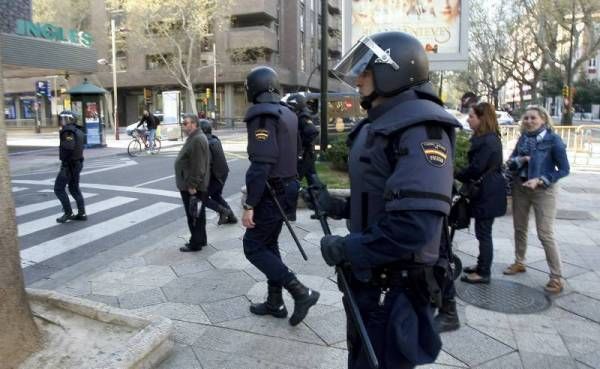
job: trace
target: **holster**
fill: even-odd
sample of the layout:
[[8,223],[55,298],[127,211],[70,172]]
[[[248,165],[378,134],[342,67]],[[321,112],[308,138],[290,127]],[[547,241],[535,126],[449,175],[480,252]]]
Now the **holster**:
[[285,187],[283,179],[278,177],[268,178],[268,182],[271,187],[275,193],[276,195],[281,196],[285,195]]

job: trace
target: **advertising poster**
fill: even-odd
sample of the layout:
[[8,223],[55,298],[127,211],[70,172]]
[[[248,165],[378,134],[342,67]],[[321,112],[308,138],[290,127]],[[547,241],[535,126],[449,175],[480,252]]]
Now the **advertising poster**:
[[100,122],[98,108],[96,102],[86,102],[85,111],[85,120],[87,140],[87,145],[92,145],[101,144],[100,135]]
[[163,103],[164,117],[163,124],[179,124],[179,105],[180,91],[163,91],[162,94]]
[[467,61],[468,57],[468,35],[466,31],[468,14],[465,14],[464,9],[468,4],[468,0],[353,0],[351,6],[351,41],[352,45],[362,36],[385,31],[399,31],[409,33],[419,39],[429,54],[432,61]]

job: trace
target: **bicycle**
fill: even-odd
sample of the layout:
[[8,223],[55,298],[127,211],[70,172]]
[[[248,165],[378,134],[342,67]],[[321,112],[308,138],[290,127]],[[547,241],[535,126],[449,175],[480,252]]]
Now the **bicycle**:
[[[129,155],[133,157],[141,155],[145,151],[150,151],[150,146],[148,142],[148,135],[140,129],[136,129],[132,131],[131,135],[133,139],[128,145],[127,151]],[[155,136],[154,143],[154,149],[149,153],[154,154],[159,154],[161,147],[161,142],[159,138]]]

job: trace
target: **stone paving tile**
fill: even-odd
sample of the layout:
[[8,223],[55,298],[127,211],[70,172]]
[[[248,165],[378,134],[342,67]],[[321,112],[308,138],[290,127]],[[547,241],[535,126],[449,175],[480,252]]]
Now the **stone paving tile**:
[[469,326],[506,345],[516,350],[517,348],[517,343],[515,338],[514,333],[511,329],[494,327],[485,325],[475,325],[469,324]]
[[206,247],[198,252],[180,252],[179,247],[183,246],[188,241],[181,240],[181,244],[167,247],[164,247],[153,249],[142,255],[148,265],[161,265],[165,266],[206,260],[211,254],[215,252],[215,249],[211,247]]
[[88,294],[90,295],[85,295],[80,297],[82,298],[102,303],[112,306],[116,307],[120,307],[119,304],[118,298],[114,296],[101,295],[95,294]]
[[[562,274],[563,278],[569,278],[583,274],[589,272],[589,270],[567,262],[563,261],[562,264],[563,268],[562,269]],[[549,269],[548,264],[546,260],[543,260],[528,264],[530,268],[533,268],[543,272],[549,274]]]
[[165,297],[160,288],[157,288],[129,294],[124,294],[119,296],[119,301],[121,308],[128,309],[135,309],[147,306],[159,304],[165,302]]
[[510,326],[513,331],[528,332],[533,332],[547,334],[557,334],[557,331],[553,324],[553,320],[551,317],[538,314],[512,314],[507,316]]
[[491,338],[484,334],[468,326],[463,326],[458,331],[450,332],[442,334],[443,346],[444,350],[455,358],[471,366],[478,365],[486,362],[498,357],[513,352],[512,348]]
[[142,315],[146,314],[162,316],[174,320],[203,324],[211,324],[205,312],[200,306],[188,304],[166,302],[159,304],[137,308],[134,312]]
[[525,369],[522,364],[520,356],[517,352],[514,352],[509,354],[495,359],[475,367],[475,369]]
[[578,315],[589,319],[597,323],[600,323],[600,309],[598,308],[600,301],[577,293],[571,293],[571,294],[558,298],[554,301],[557,305],[566,310]]
[[131,256],[115,262],[111,264],[109,270],[114,271],[125,269],[129,269],[135,267],[145,266],[147,261],[141,256]]
[[65,285],[56,289],[58,292],[77,297],[91,294],[92,292],[91,284],[88,280],[84,279],[79,279],[68,283]]
[[243,251],[244,250],[236,249],[234,250],[227,250],[217,251],[208,258],[208,262],[218,269],[233,269],[242,270],[252,265],[246,258]]
[[242,241],[240,238],[228,239],[224,239],[222,240],[214,238],[210,243],[216,250],[229,250],[242,249],[243,251],[243,246]]
[[[265,316],[258,316],[252,315],[247,317],[235,320],[228,321],[217,324],[219,326],[261,335],[282,338],[288,340],[293,340],[307,343],[323,345],[324,343],[307,325],[303,324],[293,327],[289,323],[287,318],[278,319],[273,317]],[[312,314],[312,309],[310,315]],[[344,347],[337,348],[346,348]]]
[[193,345],[202,337],[206,330],[208,326],[199,324],[181,321],[173,321],[174,331],[173,339],[177,343],[185,345]]
[[[215,327],[208,327],[204,333],[193,346],[195,350],[203,350],[216,351],[227,354],[229,358],[222,358],[227,362],[241,362],[247,365],[240,368],[250,367],[258,360],[267,364],[279,365],[283,368],[298,366],[305,368],[324,369],[346,368],[346,351],[335,348],[270,337]],[[196,351],[201,359],[203,366],[212,368],[225,366],[213,366],[205,365],[203,355]],[[239,366],[229,366],[233,368]]]
[[507,314],[496,312],[489,310],[482,309],[474,306],[468,305],[465,309],[465,314],[467,319],[465,323],[467,323],[472,326],[477,325],[489,326],[494,327],[504,328],[506,329],[510,328],[509,322]]
[[250,302],[245,296],[239,296],[233,298],[200,305],[206,313],[211,323],[215,324],[245,317],[251,314],[249,310]]
[[594,368],[600,367],[600,354],[599,350],[600,346],[600,340],[595,340],[587,338],[563,336],[563,339],[572,357],[577,360],[585,364]]
[[575,362],[571,357],[567,356],[560,356],[537,353],[527,352],[519,352],[520,357],[523,364],[523,368],[528,369],[576,369]]
[[99,283],[124,282],[129,285],[152,287],[160,287],[170,282],[176,278],[175,272],[168,266],[149,265],[145,266],[135,267],[118,271],[110,271],[97,276],[90,281],[93,283]]
[[532,332],[516,331],[514,332],[517,343],[517,346],[520,352],[540,353],[541,354],[559,356],[569,356],[569,352],[559,334],[551,334]]
[[213,269],[215,268],[207,261],[203,260],[202,261],[192,262],[185,263],[172,265],[171,267],[175,273],[178,277],[187,276],[192,276],[198,273]]
[[167,359],[163,361],[157,369],[203,369],[194,352],[191,347],[178,344],[176,344]]
[[311,309],[307,317],[305,318],[304,323],[324,341],[329,345],[345,340],[346,336],[346,314],[342,308],[334,310],[327,309],[322,306],[317,306]]
[[[300,367],[289,364],[282,364],[259,358],[243,355],[233,355],[215,350],[210,350],[194,347],[194,350],[204,369],[300,369]],[[172,369],[176,368],[168,368]]]
[[600,275],[594,272],[588,272],[568,279],[569,286],[574,290],[584,295],[600,300]]
[[115,281],[115,282],[106,283],[98,282],[91,282],[92,293],[102,295],[112,296],[116,297],[124,294],[141,292],[153,288],[148,286],[132,285],[122,282]]
[[166,296],[168,301],[193,304],[197,304],[208,303],[243,295],[250,289],[254,282],[246,273],[239,271],[212,270],[200,273],[193,277],[182,277],[164,286],[162,289]]
[[457,368],[466,368],[467,366],[466,364],[458,360],[444,351],[443,349],[439,354],[435,362],[436,365],[446,365]]

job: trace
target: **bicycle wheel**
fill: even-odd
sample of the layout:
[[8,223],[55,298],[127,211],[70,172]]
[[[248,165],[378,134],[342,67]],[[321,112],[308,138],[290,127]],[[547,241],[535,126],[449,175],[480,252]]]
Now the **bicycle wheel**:
[[138,140],[132,140],[129,144],[127,150],[128,154],[133,157],[138,156],[142,153],[142,149],[141,144]]
[[154,154],[158,154],[160,152],[161,146],[161,140],[159,138],[155,138],[154,143],[154,148],[153,152]]

